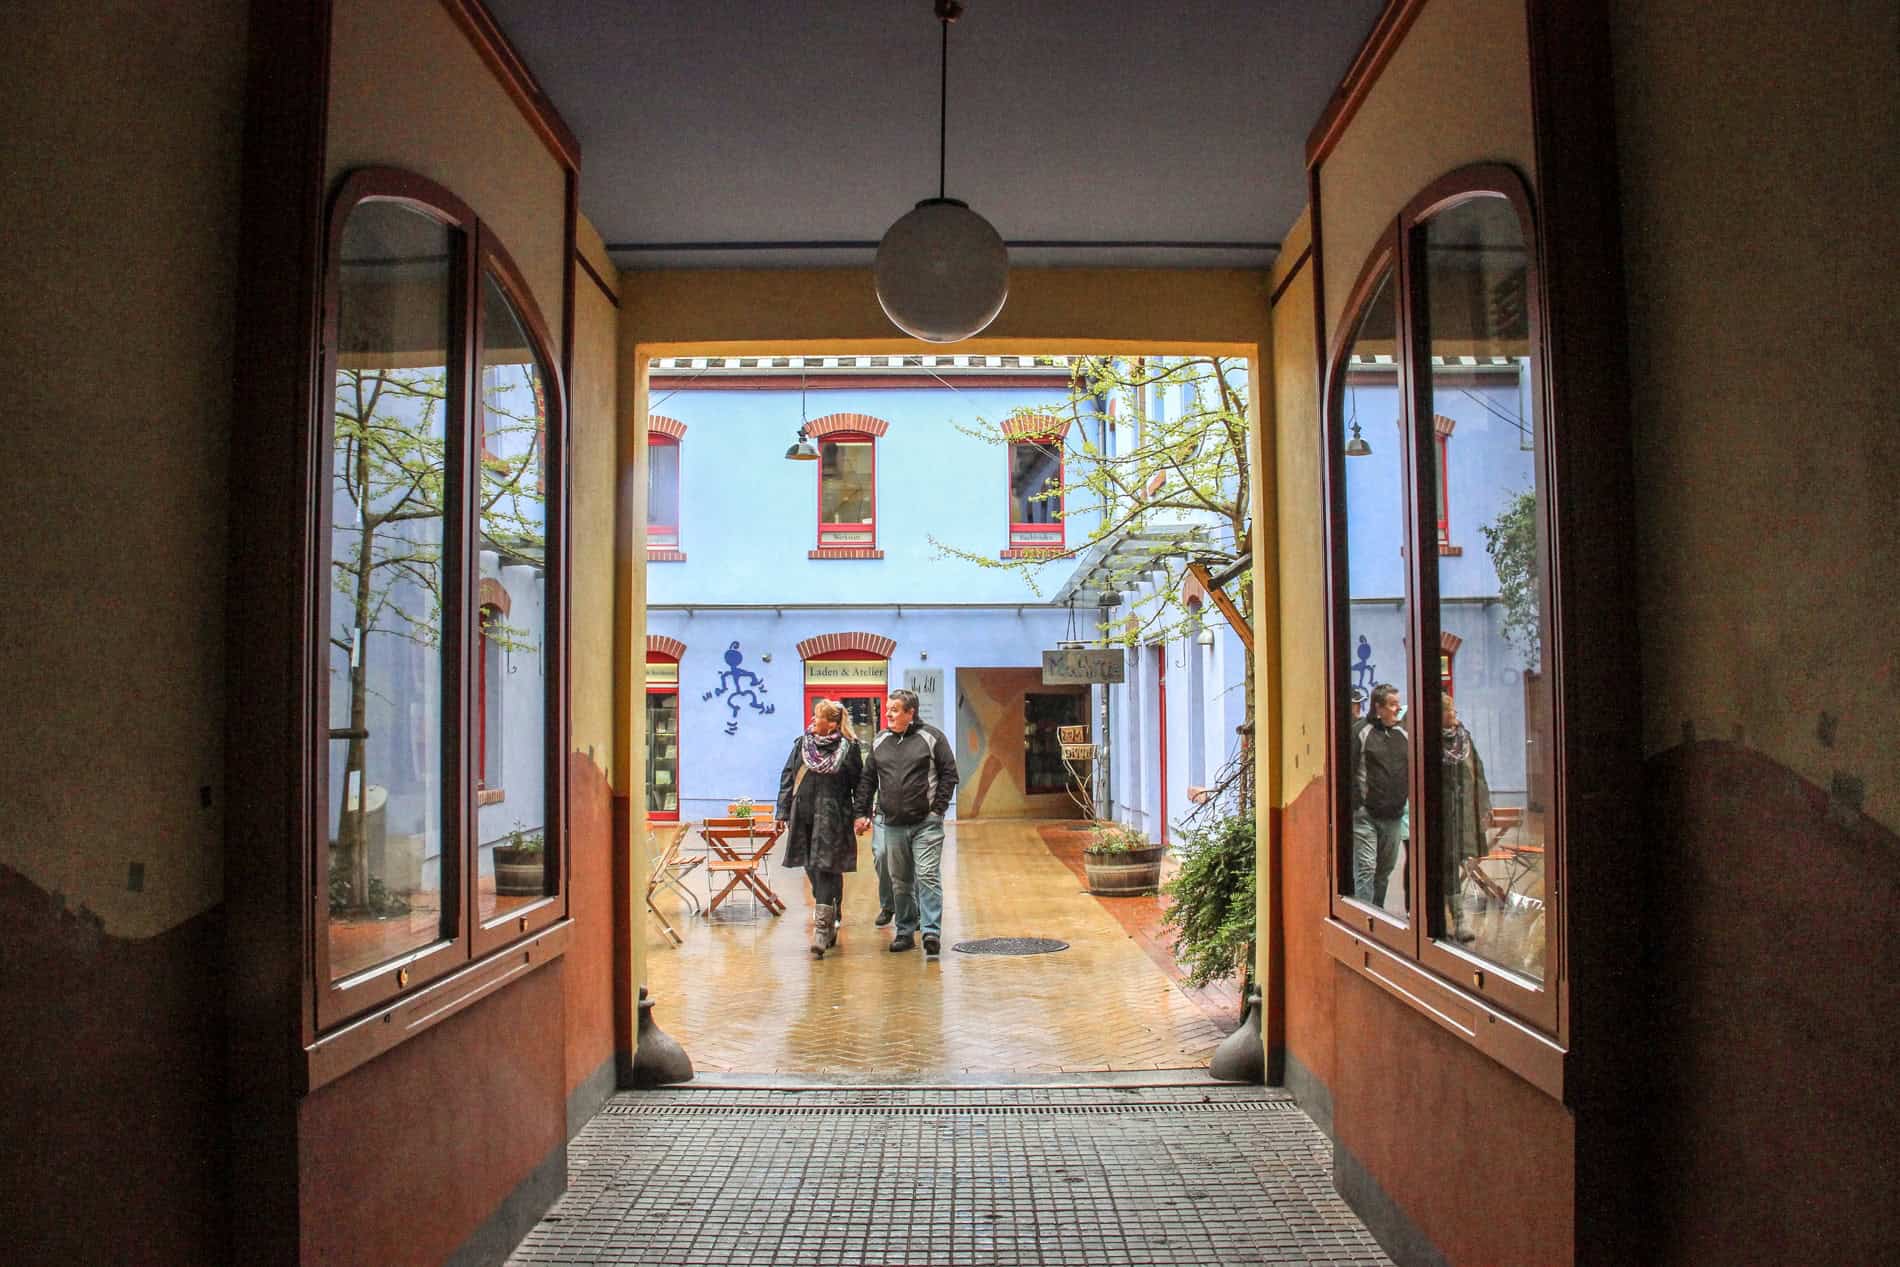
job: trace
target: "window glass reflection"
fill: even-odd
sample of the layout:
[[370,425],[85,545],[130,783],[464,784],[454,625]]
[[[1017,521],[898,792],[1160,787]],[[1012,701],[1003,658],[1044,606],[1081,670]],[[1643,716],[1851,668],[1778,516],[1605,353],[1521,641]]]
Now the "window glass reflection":
[[1404,863],[1410,831],[1409,772],[1412,750],[1404,694],[1408,677],[1408,571],[1404,544],[1408,522],[1407,465],[1401,420],[1401,385],[1397,362],[1395,288],[1388,272],[1363,309],[1341,371],[1341,385],[1333,405],[1337,412],[1335,467],[1342,472],[1345,497],[1346,680],[1339,695],[1350,700],[1344,768],[1348,771],[1350,821],[1341,886],[1357,899],[1404,919],[1409,899]]
[[1436,904],[1434,933],[1494,963],[1537,979],[1543,978],[1547,938],[1544,852],[1552,746],[1548,681],[1542,666],[1543,489],[1536,451],[1527,250],[1515,208],[1503,197],[1475,197],[1437,214],[1423,226],[1427,340],[1432,365],[1431,400],[1439,441],[1433,448],[1441,513],[1437,547],[1428,564],[1437,569],[1443,728],[1430,745],[1441,794],[1426,880]]
[[497,661],[478,720],[483,732],[479,749],[495,753],[498,770],[489,772],[489,783],[503,791],[501,800],[486,799],[478,811],[479,868],[477,890],[478,916],[485,921],[537,900],[547,892],[546,876],[552,851],[546,838],[547,790],[545,643],[546,630],[547,498],[544,483],[549,384],[521,320],[493,276],[484,273],[479,423],[479,529],[478,582],[484,606],[495,613],[485,626],[487,644]]
[[1052,525],[1056,523],[1061,509],[1061,458],[1052,444],[1016,443],[1010,446],[1010,514],[1012,524]]
[[[873,444],[869,441],[826,441],[820,445],[820,523],[827,525],[871,525],[874,515],[873,488]],[[855,534],[825,533],[826,541],[870,541],[870,533]]]
[[341,979],[427,945],[446,933],[442,901],[443,794],[441,613],[445,527],[446,417],[452,414],[446,366],[451,327],[449,298],[454,230],[397,203],[370,200],[352,210],[341,237],[331,463],[328,664],[328,955],[331,980]]

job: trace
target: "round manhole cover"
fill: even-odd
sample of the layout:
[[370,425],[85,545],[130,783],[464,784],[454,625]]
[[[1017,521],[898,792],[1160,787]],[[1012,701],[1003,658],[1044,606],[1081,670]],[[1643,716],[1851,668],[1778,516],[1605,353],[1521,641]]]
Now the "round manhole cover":
[[1054,939],[1023,937],[1006,937],[984,939],[955,943],[951,949],[961,953],[979,955],[1022,956],[1060,952],[1069,948],[1069,943]]

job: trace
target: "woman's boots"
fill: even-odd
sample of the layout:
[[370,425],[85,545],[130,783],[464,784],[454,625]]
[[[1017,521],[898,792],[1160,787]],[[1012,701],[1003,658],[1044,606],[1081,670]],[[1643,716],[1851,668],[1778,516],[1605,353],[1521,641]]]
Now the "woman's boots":
[[822,958],[827,950],[836,944],[839,909],[837,905],[818,904],[815,909],[812,938],[810,949],[814,957]]

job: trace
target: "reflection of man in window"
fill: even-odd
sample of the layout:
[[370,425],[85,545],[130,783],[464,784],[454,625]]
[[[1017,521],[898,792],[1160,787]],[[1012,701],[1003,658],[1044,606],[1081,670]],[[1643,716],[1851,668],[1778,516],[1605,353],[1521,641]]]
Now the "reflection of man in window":
[[1409,783],[1408,736],[1399,722],[1401,699],[1397,687],[1381,682],[1371,692],[1372,716],[1352,723],[1350,755],[1353,850],[1353,897],[1371,905],[1382,906],[1404,833]]

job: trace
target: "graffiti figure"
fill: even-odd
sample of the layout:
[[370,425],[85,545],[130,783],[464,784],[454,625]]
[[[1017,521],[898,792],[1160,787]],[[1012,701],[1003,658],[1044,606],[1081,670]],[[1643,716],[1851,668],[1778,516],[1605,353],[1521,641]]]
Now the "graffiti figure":
[[718,684],[715,689],[704,694],[701,699],[709,700],[717,696],[724,697],[732,715],[724,730],[727,735],[736,735],[742,698],[756,713],[769,716],[775,712],[775,705],[763,702],[760,698],[767,690],[764,680],[757,674],[741,667],[743,657],[738,641],[732,641],[723,656],[728,668],[718,675]]
[[1374,683],[1375,666],[1370,659],[1372,652],[1368,639],[1362,633],[1358,640],[1356,651],[1356,662],[1353,668],[1355,684],[1369,692]]

